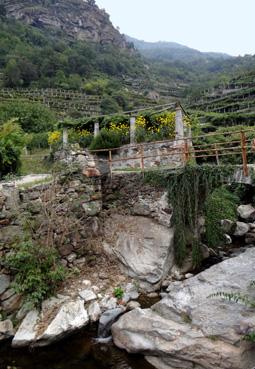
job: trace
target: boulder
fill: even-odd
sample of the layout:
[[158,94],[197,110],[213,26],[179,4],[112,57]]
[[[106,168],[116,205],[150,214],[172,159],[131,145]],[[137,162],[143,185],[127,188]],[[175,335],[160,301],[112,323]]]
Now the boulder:
[[233,233],[235,230],[235,222],[231,220],[227,219],[223,219],[222,221],[221,219],[221,224],[223,231],[227,234],[233,234]]
[[89,318],[87,312],[84,307],[84,302],[79,299],[79,300],[67,302],[61,307],[59,311],[55,317],[40,336],[36,338],[36,342],[32,345],[37,346],[46,346],[54,342],[59,340],[75,331],[80,329],[87,325],[89,321]]
[[16,333],[14,338],[12,342],[12,346],[15,347],[24,347],[29,345],[34,342],[37,333],[36,328],[37,324],[39,320],[39,312],[35,310],[34,311],[30,311],[22,322],[17,332]]
[[4,293],[8,288],[10,285],[10,278],[9,276],[5,274],[1,274],[0,277],[0,295]]
[[1,321],[0,322],[0,341],[7,339],[14,336],[14,331],[12,321],[8,319],[9,320]]
[[88,308],[88,312],[89,318],[91,322],[95,322],[98,321],[101,314],[101,310],[100,306],[98,302],[94,302],[90,304]]
[[240,205],[237,209],[238,214],[242,219],[247,220],[254,221],[255,219],[255,208],[250,204],[246,204],[248,205]]
[[141,287],[149,291],[156,290],[161,282],[168,273],[174,263],[173,245],[174,229],[164,226],[149,218],[136,216],[122,216],[118,214],[113,216],[108,219],[105,225],[105,240],[104,247],[106,252],[114,254],[118,258],[121,263],[125,273],[138,280]]
[[238,222],[237,220],[236,224],[236,228],[234,234],[234,236],[238,237],[242,237],[243,236],[247,233],[248,233],[250,228],[249,224],[241,222]]
[[248,232],[245,236],[245,243],[248,244],[255,244],[255,233],[251,232]]
[[168,289],[168,295],[150,309],[143,310],[136,309],[122,316],[112,327],[113,340],[117,346],[132,353],[143,353],[147,356],[147,360],[158,369],[171,369],[175,368],[196,369],[250,369],[254,367],[255,359],[255,346],[241,338],[246,334],[255,330],[255,317],[254,310],[242,304],[215,298],[209,296],[221,291],[248,294],[255,298],[254,290],[250,286],[250,281],[254,280],[255,268],[255,248],[250,248],[239,256],[226,260],[195,276],[182,282],[173,282]]
[[128,283],[125,289],[124,295],[122,299],[122,300],[127,303],[128,302],[131,300],[135,300],[139,297],[139,293],[136,286],[132,283]]
[[115,309],[109,310],[103,313],[100,318],[99,322],[98,333],[98,337],[100,338],[104,338],[108,337],[111,333],[111,328],[112,324],[116,321],[119,316],[124,313],[126,309],[122,306]]

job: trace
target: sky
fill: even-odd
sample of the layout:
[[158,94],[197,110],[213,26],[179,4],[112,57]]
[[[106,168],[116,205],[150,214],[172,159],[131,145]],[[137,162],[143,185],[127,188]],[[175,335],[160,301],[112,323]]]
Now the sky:
[[223,52],[233,55],[255,54],[255,0],[95,0],[98,6],[105,9],[110,16],[110,18],[115,27],[119,27],[121,32],[133,37],[147,41],[168,41],[175,42],[203,51]]

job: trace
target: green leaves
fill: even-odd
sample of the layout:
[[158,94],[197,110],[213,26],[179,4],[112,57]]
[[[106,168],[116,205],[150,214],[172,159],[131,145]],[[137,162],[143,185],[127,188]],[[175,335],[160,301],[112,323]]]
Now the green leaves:
[[32,241],[28,240],[16,245],[16,246],[12,253],[8,255],[5,261],[6,266],[12,270],[15,274],[15,277],[13,287],[17,293],[21,293],[25,295],[28,302],[35,306],[39,306],[43,300],[54,293],[59,283],[65,279],[65,270],[63,266],[59,264],[58,256],[56,250],[50,247],[36,245]]
[[25,142],[22,130],[15,120],[11,120],[1,126],[0,127],[0,178],[5,175],[11,173],[15,173],[19,171],[20,165],[20,159],[21,151],[24,146]]

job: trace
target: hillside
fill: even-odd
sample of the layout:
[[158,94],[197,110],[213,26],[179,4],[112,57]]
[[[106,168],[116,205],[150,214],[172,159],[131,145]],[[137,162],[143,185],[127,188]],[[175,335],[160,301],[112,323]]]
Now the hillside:
[[97,42],[103,45],[114,45],[120,48],[127,48],[128,46],[124,38],[113,26],[109,19],[109,15],[97,6],[94,0],[64,0],[60,1],[52,0],[2,0],[1,5],[2,12],[6,17],[20,20],[24,23],[42,29],[52,29],[55,31],[61,31],[69,37],[77,40]]

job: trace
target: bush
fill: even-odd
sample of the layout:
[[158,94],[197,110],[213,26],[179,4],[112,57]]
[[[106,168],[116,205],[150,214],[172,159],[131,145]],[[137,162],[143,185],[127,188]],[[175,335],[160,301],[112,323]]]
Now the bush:
[[230,192],[224,187],[220,187],[214,191],[207,199],[205,204],[206,226],[206,235],[207,243],[209,247],[216,247],[221,245],[224,241],[224,233],[221,226],[220,221],[223,219],[236,220],[237,215],[236,212],[236,208],[239,201],[238,197],[234,194]]
[[0,123],[15,118],[20,125],[23,130],[28,133],[34,133],[45,132],[51,130],[56,122],[55,114],[46,107],[38,103],[32,103],[16,100],[15,102],[1,103],[0,106]]
[[60,282],[64,280],[65,276],[65,271],[63,266],[59,264],[56,250],[50,247],[43,247],[35,244],[31,241],[24,241],[23,243],[17,244],[12,253],[7,256],[5,262],[7,267],[11,269],[15,274],[13,285],[14,290],[18,293],[22,293],[26,297],[26,301],[38,307],[44,299],[52,295]]
[[0,126],[0,178],[8,174],[13,173],[18,173],[21,165],[20,156],[25,143],[24,135],[19,125],[14,121],[10,121]]
[[103,128],[98,135],[93,140],[90,146],[90,150],[105,149],[117,148],[126,143],[127,143],[127,137],[123,135],[121,131],[107,130],[109,129]]
[[36,133],[29,135],[27,144],[27,149],[31,151],[35,150],[36,149],[46,149],[49,147],[48,140],[48,134],[47,132],[43,132],[41,133]]

